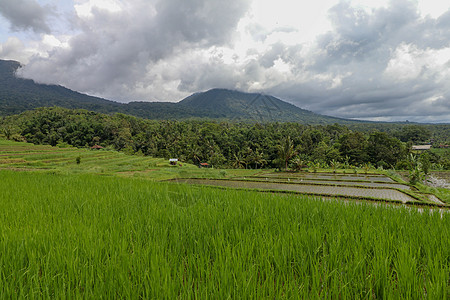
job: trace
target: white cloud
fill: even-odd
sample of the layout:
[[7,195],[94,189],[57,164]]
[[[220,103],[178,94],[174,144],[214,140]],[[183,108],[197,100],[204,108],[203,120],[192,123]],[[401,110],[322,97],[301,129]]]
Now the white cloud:
[[103,10],[112,13],[118,12],[122,11],[122,7],[121,2],[114,0],[75,0],[77,4],[73,5],[77,14],[80,18],[90,18],[94,17],[95,10]]
[[448,65],[450,62],[450,48],[445,48],[437,50],[431,49],[418,49],[417,46],[410,44],[400,44],[395,51],[385,71],[385,75],[391,80],[400,81],[405,81],[414,79],[420,77],[421,75],[425,77],[433,76],[435,79],[440,78],[448,78],[449,72]]
[[418,2],[418,8],[420,12],[422,17],[426,17],[428,16],[432,18],[438,18],[449,10],[450,6],[448,2],[444,0],[421,0],[419,1]]
[[20,62],[20,58],[25,59],[29,56],[29,54],[23,51],[24,46],[22,42],[18,38],[14,37],[9,37],[6,42],[2,44],[0,44],[0,56],[4,59],[10,60],[14,60],[18,59]]
[[424,51],[419,50],[414,45],[401,44],[395,51],[393,56],[389,62],[387,67],[385,71],[386,76],[393,80],[400,81],[404,81],[416,78],[418,76],[419,76],[426,64],[426,59],[424,56]]

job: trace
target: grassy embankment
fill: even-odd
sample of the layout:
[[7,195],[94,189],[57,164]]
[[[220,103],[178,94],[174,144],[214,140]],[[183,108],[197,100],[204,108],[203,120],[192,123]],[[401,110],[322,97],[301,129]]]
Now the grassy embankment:
[[[426,185],[422,183],[418,183],[413,187],[420,193],[424,195],[434,195],[440,200],[450,206],[450,189],[439,187],[434,187]],[[383,172],[388,176],[397,182],[407,184],[407,180],[408,174],[407,172],[401,172],[399,173],[388,170],[388,171]],[[440,170],[435,172],[431,171],[431,176],[434,173],[439,173],[443,177],[445,176],[448,181],[450,178],[450,171],[444,171]]]

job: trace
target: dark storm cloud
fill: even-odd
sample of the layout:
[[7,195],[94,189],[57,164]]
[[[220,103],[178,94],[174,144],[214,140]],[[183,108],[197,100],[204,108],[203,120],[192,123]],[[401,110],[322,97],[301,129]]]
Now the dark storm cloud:
[[166,0],[157,2],[156,9],[157,13],[155,21],[162,35],[176,41],[184,41],[204,44],[205,45],[221,45],[228,42],[237,23],[248,9],[248,5],[247,1],[233,0],[229,1],[211,0],[213,1],[193,0],[184,1],[176,0]]
[[48,8],[44,8],[40,6],[38,2],[34,0],[0,0],[0,14],[10,22],[12,31],[16,31],[27,30],[32,30],[37,33],[49,33],[51,32],[50,28],[47,23],[47,18],[51,13]]
[[408,1],[394,1],[388,9],[381,8],[370,14],[364,10],[351,7],[348,3],[343,2],[330,9],[329,15],[335,30],[318,38],[318,48],[325,50],[324,54],[318,57],[315,67],[319,70],[327,69],[332,65],[344,65],[356,61],[361,61],[365,59],[376,59],[378,63],[383,62],[389,59],[389,49],[396,46],[401,42],[417,42],[420,38],[415,30],[418,25],[419,16],[413,4]]
[[230,43],[237,24],[248,8],[248,1],[234,0],[229,1],[215,0],[206,1],[194,0],[170,0],[152,1],[136,0],[127,2],[122,11],[112,11],[93,8],[91,17],[78,18],[78,27],[82,32],[69,40],[69,47],[55,49],[49,53],[49,57],[34,57],[23,70],[22,75],[43,82],[59,82],[81,91],[110,96],[112,90],[118,91],[122,86],[122,93],[116,94],[116,98],[127,99],[126,93],[140,85],[146,85],[143,81],[153,79],[145,77],[151,67],[160,60],[173,56],[174,52],[217,45],[226,45]]

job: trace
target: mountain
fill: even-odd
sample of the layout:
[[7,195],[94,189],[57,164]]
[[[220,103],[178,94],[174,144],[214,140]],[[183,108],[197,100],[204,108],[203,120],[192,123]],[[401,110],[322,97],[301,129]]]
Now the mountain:
[[[201,110],[197,111],[184,107],[178,106],[174,103],[164,102],[133,102],[126,104],[116,102],[76,92],[61,86],[55,85],[38,84],[32,80],[15,77],[15,72],[20,66],[20,62],[12,61],[0,60],[0,116],[4,116],[16,114],[39,107],[45,107],[58,106],[66,108],[83,109],[104,113],[124,113],[144,118],[157,119],[179,119],[197,117],[209,118],[210,112],[205,112]],[[214,118],[214,114],[210,117]]]
[[205,92],[193,94],[179,102],[180,105],[195,109],[203,109],[214,112],[222,118],[242,121],[247,120],[252,120],[262,122],[268,121],[291,122],[296,122],[314,124],[347,123],[354,123],[358,121],[344,119],[321,115],[307,110],[302,109],[272,96],[259,93],[245,93],[232,90],[222,89],[213,89]]
[[21,66],[17,61],[8,61],[0,60],[0,115],[7,115],[16,114],[21,112],[39,107],[52,106],[59,106],[67,108],[82,108],[95,111],[106,112],[113,110],[120,110],[121,104],[103,99],[82,94],[68,89],[61,86],[54,85],[36,84],[33,80],[18,78],[15,75],[16,70]]
[[150,119],[180,119],[197,118],[244,121],[252,121],[265,122],[272,121],[287,122],[285,121],[313,124],[327,124],[338,123],[343,124],[356,123],[356,121],[320,115],[300,108],[272,96],[254,93],[246,93],[223,89],[213,89],[205,92],[193,94],[177,103],[161,102],[132,102],[125,104],[87,95],[56,85],[37,84],[32,80],[15,77],[15,72],[20,66],[20,62],[0,60],[0,116],[7,116],[40,107],[58,106],[66,108],[78,108],[104,113],[122,113]]

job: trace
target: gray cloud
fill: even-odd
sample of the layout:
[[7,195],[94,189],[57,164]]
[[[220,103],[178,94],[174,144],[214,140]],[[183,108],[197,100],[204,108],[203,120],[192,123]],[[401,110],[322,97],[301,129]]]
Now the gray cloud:
[[36,0],[0,0],[0,14],[10,22],[12,31],[32,30],[36,33],[50,33],[51,30],[47,23],[48,16],[51,15],[49,8],[42,8]]
[[[129,99],[125,93],[137,87],[148,84],[143,80],[152,80],[146,75],[151,67],[158,61],[172,56],[178,51],[230,44],[236,25],[248,8],[249,2],[238,0],[225,1],[219,0],[204,1],[194,0],[185,1],[173,0],[147,1],[140,0],[128,1],[123,11],[113,12],[96,8],[92,10],[92,17],[78,19],[79,34],[70,39],[69,47],[53,49],[47,57],[34,57],[21,72],[23,76],[32,78],[40,82],[57,82],[81,91],[109,96],[118,99]],[[117,95],[111,95],[110,90],[119,91]],[[122,93],[116,88],[122,86]]]
[[34,56],[22,71],[22,75],[41,82],[62,84],[76,90],[117,100],[149,100],[176,101],[191,93],[217,87],[262,92],[273,95],[315,112],[341,117],[391,120],[430,121],[450,121],[450,62],[437,61],[442,50],[450,51],[450,10],[436,19],[421,17],[414,2],[403,0],[391,1],[389,7],[366,11],[351,6],[343,1],[328,11],[333,29],[317,37],[314,45],[286,43],[273,36],[300,32],[294,28],[266,28],[253,22],[245,28],[255,43],[265,44],[263,48],[250,48],[245,55],[234,50],[234,44],[238,39],[237,26],[248,10],[250,1],[192,0],[135,0],[128,1],[123,10],[115,12],[94,8],[90,17],[77,19],[78,34],[72,37],[65,47],[54,48],[44,56]]
[[[313,54],[310,60],[314,62],[311,66],[298,70],[312,75],[325,74],[337,79],[342,74],[341,84],[336,87],[331,87],[332,81],[309,80],[305,82],[284,83],[270,89],[271,92],[287,99],[296,104],[320,113],[350,118],[374,118],[385,117],[392,120],[400,118],[418,121],[443,121],[450,122],[450,96],[450,87],[448,83],[450,79],[449,63],[430,67],[425,60],[433,60],[434,53],[427,55],[428,51],[437,51],[450,47],[450,10],[437,19],[421,19],[413,2],[405,1],[393,1],[389,8],[378,9],[371,13],[355,9],[343,2],[332,8],[330,12],[334,30],[317,38],[317,53]],[[388,76],[387,71],[390,63],[395,59],[396,51],[404,48],[409,49],[412,61],[392,67],[389,71],[400,74]],[[401,73],[401,67],[418,69],[416,76]],[[434,97],[439,100],[431,101]]]
[[[308,54],[302,53],[303,46],[299,45],[289,46],[279,42],[273,44],[246,64],[229,66],[223,63],[212,62],[200,63],[190,69],[194,72],[180,72],[184,90],[192,92],[218,86],[246,90],[251,89],[254,82],[259,82],[260,86],[257,90],[277,96],[301,107],[320,113],[348,118],[423,121],[441,121],[450,122],[449,97],[450,93],[448,65],[428,66],[435,53],[427,54],[428,51],[438,51],[450,47],[450,36],[447,36],[450,25],[449,11],[437,19],[421,18],[417,11],[415,4],[409,1],[393,1],[388,8],[382,8],[369,12],[356,9],[343,2],[334,7],[330,11],[333,27],[332,31],[318,37],[315,47]],[[410,52],[403,55],[411,55],[413,60],[404,65],[389,67],[397,58],[395,54],[403,49]],[[283,72],[276,72],[271,69],[278,59],[290,65],[290,75]],[[256,40],[262,40],[266,38],[263,27],[251,26]],[[408,68],[419,69],[416,75],[410,76]],[[191,66],[194,62],[185,62]]]
[[241,18],[248,8],[249,2],[236,0],[226,1],[214,0],[210,1],[192,0],[187,1],[171,0],[164,0],[157,3],[156,8],[157,14],[154,22],[158,25],[158,29],[164,29],[160,32],[166,39],[168,38],[178,42],[179,40],[190,42],[199,43],[203,45],[221,45],[229,42],[234,29]]

